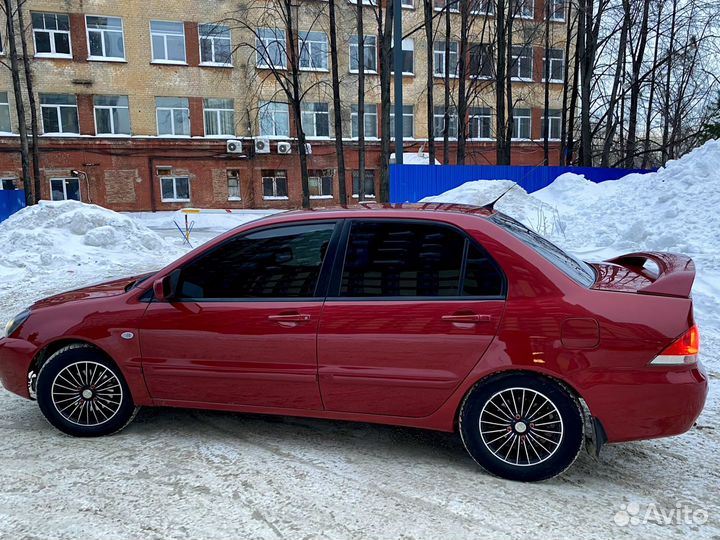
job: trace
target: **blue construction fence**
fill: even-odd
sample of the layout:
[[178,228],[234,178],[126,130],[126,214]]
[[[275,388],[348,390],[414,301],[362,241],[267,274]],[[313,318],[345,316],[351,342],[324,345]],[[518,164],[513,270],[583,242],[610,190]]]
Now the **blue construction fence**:
[[425,197],[438,195],[470,181],[481,180],[513,180],[529,193],[540,190],[553,182],[558,176],[569,172],[582,175],[587,179],[596,183],[618,179],[628,174],[654,172],[650,170],[639,170],[607,168],[572,167],[504,166],[440,165],[390,165],[390,203],[417,202]]
[[25,194],[24,190],[0,190],[0,222],[4,221],[13,214],[25,207]]

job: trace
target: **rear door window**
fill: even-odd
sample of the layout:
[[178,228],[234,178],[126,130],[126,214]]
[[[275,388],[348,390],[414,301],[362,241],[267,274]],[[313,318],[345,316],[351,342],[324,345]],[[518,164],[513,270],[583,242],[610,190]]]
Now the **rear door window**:
[[351,224],[341,278],[339,296],[344,297],[447,297],[469,296],[496,297],[503,295],[503,276],[496,264],[483,249],[455,228],[441,224],[394,221],[356,221]]

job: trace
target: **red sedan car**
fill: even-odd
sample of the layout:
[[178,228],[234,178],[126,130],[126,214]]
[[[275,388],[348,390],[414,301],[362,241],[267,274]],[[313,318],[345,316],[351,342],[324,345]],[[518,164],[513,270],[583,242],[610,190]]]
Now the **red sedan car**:
[[459,432],[470,455],[486,470],[506,478],[528,481],[550,478],[571,466],[587,437],[596,445],[680,434],[690,429],[703,408],[709,382],[698,360],[699,341],[690,294],[695,268],[690,258],[666,253],[635,253],[593,265],[575,259],[513,219],[489,209],[437,204],[285,213],[246,224],[217,238],[153,275],[101,284],[42,300],[10,322],[0,343],[0,378],[6,389],[36,401],[51,424],[67,434],[96,437],[116,432],[128,424],[140,406],[171,406],[373,422]]

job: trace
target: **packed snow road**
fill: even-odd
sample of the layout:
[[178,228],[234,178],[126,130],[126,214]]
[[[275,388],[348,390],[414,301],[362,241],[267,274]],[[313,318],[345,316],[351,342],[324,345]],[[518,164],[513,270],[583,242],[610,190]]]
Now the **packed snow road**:
[[[388,538],[459,538],[536,536],[566,538],[648,537],[720,537],[720,392],[720,326],[715,318],[720,297],[720,280],[717,206],[720,186],[711,173],[720,169],[720,143],[694,157],[694,153],[672,167],[658,173],[657,181],[628,179],[599,190],[578,178],[567,178],[534,197],[515,191],[500,209],[525,220],[556,241],[590,259],[640,249],[668,249],[691,254],[699,265],[695,293],[696,313],[702,334],[702,359],[711,377],[710,396],[696,428],[679,437],[605,447],[599,459],[583,452],[574,466],[561,477],[538,484],[513,483],[486,475],[469,459],[457,435],[364,424],[170,409],[147,409],[120,435],[92,440],[72,439],[48,426],[36,405],[0,389],[0,538]],[[94,282],[159,267],[187,250],[169,215],[127,217],[73,202],[30,209],[0,225],[0,317],[3,321],[40,297]],[[474,203],[491,200],[502,183],[484,182],[444,196]],[[203,242],[234,223],[262,216],[260,212],[234,216],[235,221],[199,223],[193,242]],[[682,189],[702,190],[703,198],[688,196]],[[695,175],[692,186],[685,182],[687,174]],[[633,199],[642,201],[632,213]],[[649,185],[664,187],[649,193]],[[683,213],[691,217],[682,227]]]

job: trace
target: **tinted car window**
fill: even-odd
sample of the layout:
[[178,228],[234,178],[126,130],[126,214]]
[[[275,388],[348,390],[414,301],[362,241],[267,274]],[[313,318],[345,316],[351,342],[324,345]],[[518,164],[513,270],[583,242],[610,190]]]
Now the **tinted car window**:
[[181,272],[177,289],[179,298],[208,299],[256,298],[293,298],[310,297],[314,295],[324,257],[334,228],[334,224],[312,224],[268,229],[232,239],[218,248],[188,264]]
[[459,232],[447,226],[401,222],[355,222],[351,228],[342,275],[340,295],[347,297],[437,297],[465,295],[498,295],[502,293],[502,278],[491,260],[477,248],[470,250],[471,258],[465,283],[460,287],[466,243],[466,238]]

